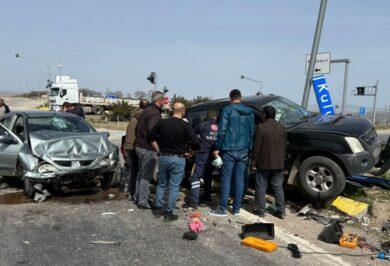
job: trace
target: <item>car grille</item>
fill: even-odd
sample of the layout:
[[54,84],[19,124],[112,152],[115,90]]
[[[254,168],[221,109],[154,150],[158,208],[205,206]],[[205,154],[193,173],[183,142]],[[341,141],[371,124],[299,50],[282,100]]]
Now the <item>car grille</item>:
[[[72,165],[72,161],[53,161],[57,164],[63,167],[71,167]],[[82,160],[84,161],[79,161],[81,167],[82,166],[88,166],[94,161],[92,160]]]
[[374,128],[371,128],[366,134],[362,136],[363,139],[367,144],[372,145],[376,139],[377,138],[377,134]]

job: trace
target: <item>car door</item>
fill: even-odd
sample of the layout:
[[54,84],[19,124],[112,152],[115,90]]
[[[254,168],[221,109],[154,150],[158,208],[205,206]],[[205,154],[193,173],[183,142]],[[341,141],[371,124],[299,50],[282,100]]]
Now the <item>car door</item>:
[[16,172],[16,168],[18,156],[19,152],[23,146],[22,141],[14,134],[2,125],[0,123],[0,176],[14,176]]

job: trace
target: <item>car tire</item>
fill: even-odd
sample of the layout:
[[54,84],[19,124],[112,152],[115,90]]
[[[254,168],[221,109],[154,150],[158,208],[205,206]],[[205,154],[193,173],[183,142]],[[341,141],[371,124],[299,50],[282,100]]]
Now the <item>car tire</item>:
[[107,173],[103,174],[103,178],[100,181],[100,185],[101,189],[106,190],[110,188],[114,174],[116,173],[113,172],[111,173]]
[[104,108],[101,106],[93,106],[92,109],[92,113],[96,115],[102,115],[104,112]]
[[342,169],[336,162],[329,158],[322,156],[314,156],[308,158],[304,160],[300,166],[298,176],[300,183],[303,195],[307,197],[310,201],[324,201],[332,199],[338,196],[344,189],[346,184],[346,180],[345,175]]
[[30,198],[32,198],[34,195],[35,189],[34,187],[35,183],[29,178],[24,178],[24,193]]

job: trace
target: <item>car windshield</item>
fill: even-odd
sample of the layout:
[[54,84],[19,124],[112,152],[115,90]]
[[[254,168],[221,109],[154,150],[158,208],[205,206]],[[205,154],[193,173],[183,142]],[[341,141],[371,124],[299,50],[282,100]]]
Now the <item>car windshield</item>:
[[50,96],[58,96],[60,89],[58,88],[51,88],[50,91]]
[[27,119],[27,126],[30,133],[35,131],[46,130],[66,132],[92,132],[93,130],[82,118],[78,117],[74,117],[52,116],[45,117],[32,117]]
[[276,114],[275,119],[280,122],[286,126],[290,126],[297,123],[304,121],[313,116],[313,114],[304,108],[293,102],[284,98],[280,98],[275,100],[274,100],[264,105],[263,107],[268,106],[273,106],[276,110]]

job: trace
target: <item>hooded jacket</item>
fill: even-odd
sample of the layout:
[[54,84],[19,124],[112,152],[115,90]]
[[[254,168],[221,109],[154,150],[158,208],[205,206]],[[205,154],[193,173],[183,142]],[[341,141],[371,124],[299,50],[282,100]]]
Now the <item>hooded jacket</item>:
[[253,135],[255,130],[254,125],[254,117],[253,110],[241,103],[233,103],[224,107],[221,113],[219,123],[216,146],[218,150],[226,151],[239,150],[248,150],[252,148]]
[[135,111],[131,118],[127,127],[126,134],[126,136],[124,144],[124,149],[129,150],[133,150],[135,149],[136,133],[136,128],[138,121],[140,115],[142,111],[142,109]]

